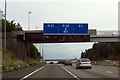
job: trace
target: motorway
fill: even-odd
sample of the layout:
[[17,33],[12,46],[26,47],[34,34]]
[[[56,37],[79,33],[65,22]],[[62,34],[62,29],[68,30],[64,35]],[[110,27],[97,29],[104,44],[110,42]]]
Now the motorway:
[[118,67],[102,66],[93,65],[92,68],[93,69],[75,69],[74,66],[66,66],[59,64],[47,64],[45,65],[39,65],[31,67],[18,70],[11,72],[10,72],[3,74],[3,80],[11,80],[9,79],[14,80],[12,79],[19,80],[120,80],[116,78],[118,78]]

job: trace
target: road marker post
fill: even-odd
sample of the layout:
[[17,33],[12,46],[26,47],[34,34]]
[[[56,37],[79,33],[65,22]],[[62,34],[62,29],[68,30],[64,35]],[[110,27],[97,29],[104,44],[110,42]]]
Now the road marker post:
[[114,67],[116,67],[116,62],[114,61],[112,65]]

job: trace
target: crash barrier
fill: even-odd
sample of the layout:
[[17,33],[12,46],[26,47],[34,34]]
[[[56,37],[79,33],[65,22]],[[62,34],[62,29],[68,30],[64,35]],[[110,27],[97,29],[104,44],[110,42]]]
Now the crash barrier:
[[109,66],[118,67],[119,66],[120,67],[119,61],[106,60],[104,61],[92,61],[92,64],[95,65],[96,65]]

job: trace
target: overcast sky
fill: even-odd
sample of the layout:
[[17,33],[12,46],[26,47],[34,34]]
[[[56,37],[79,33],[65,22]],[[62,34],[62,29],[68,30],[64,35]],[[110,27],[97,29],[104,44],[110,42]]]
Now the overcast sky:
[[[60,58],[65,59],[71,59],[72,57],[72,59],[76,57],[76,58],[80,58],[81,56],[81,52],[83,51],[84,53],[85,49],[88,49],[93,47],[91,46],[95,43],[90,42],[92,43],[88,42],[87,43],[83,42],[85,43],[63,43],[59,44],[61,43],[47,44],[42,44],[43,48],[42,46],[43,50],[45,60],[46,59],[62,59]],[[39,51],[41,51],[41,46],[40,48],[41,44],[36,45],[38,46]]]
[[[30,29],[36,29],[36,26],[38,29],[42,29],[43,25],[43,23],[47,22],[58,23],[88,23],[89,25],[89,29],[106,30],[117,30],[118,28],[118,1],[120,0],[6,0],[10,2],[7,3],[7,19],[12,20],[14,19],[15,21],[20,23],[23,28],[24,29],[28,29],[28,12],[30,11],[32,12],[31,15]],[[4,10],[4,5],[2,5],[2,10]],[[5,2],[3,0],[1,1]]]
[[[33,29],[42,29],[43,27],[43,23],[49,22],[50,23],[88,23],[89,25],[89,29],[106,30],[118,30],[118,1],[120,0],[9,0],[9,1],[7,4],[7,19],[10,20],[15,20],[15,21],[20,23],[24,30],[27,30],[28,28],[28,15],[29,11],[32,12],[30,16],[30,27],[31,31]],[[80,58],[80,52],[84,51],[84,50],[92,47],[93,43],[82,43],[72,44],[68,43],[70,44],[45,44],[44,47],[44,57],[47,58],[73,58],[75,57]],[[0,2],[0,7],[4,12],[4,0],[0,0],[3,2],[1,4]],[[40,45],[38,45],[38,49],[40,49]]]

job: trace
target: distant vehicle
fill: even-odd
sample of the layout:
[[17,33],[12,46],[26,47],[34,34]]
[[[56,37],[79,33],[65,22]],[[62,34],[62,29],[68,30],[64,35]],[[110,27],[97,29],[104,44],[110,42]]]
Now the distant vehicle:
[[64,64],[65,61],[64,60],[60,60],[59,62],[58,60],[58,64]]
[[65,61],[64,59],[61,63],[62,63],[63,66],[65,62]]
[[58,61],[58,64],[62,64],[63,61]]
[[54,62],[50,62],[50,64],[54,64]]
[[71,60],[65,60],[64,63],[65,67],[67,65],[71,65],[72,67],[72,63]]
[[78,60],[77,61],[75,65],[75,68],[78,69],[84,68],[88,69],[92,69],[92,67],[90,59],[86,58],[82,58]]

